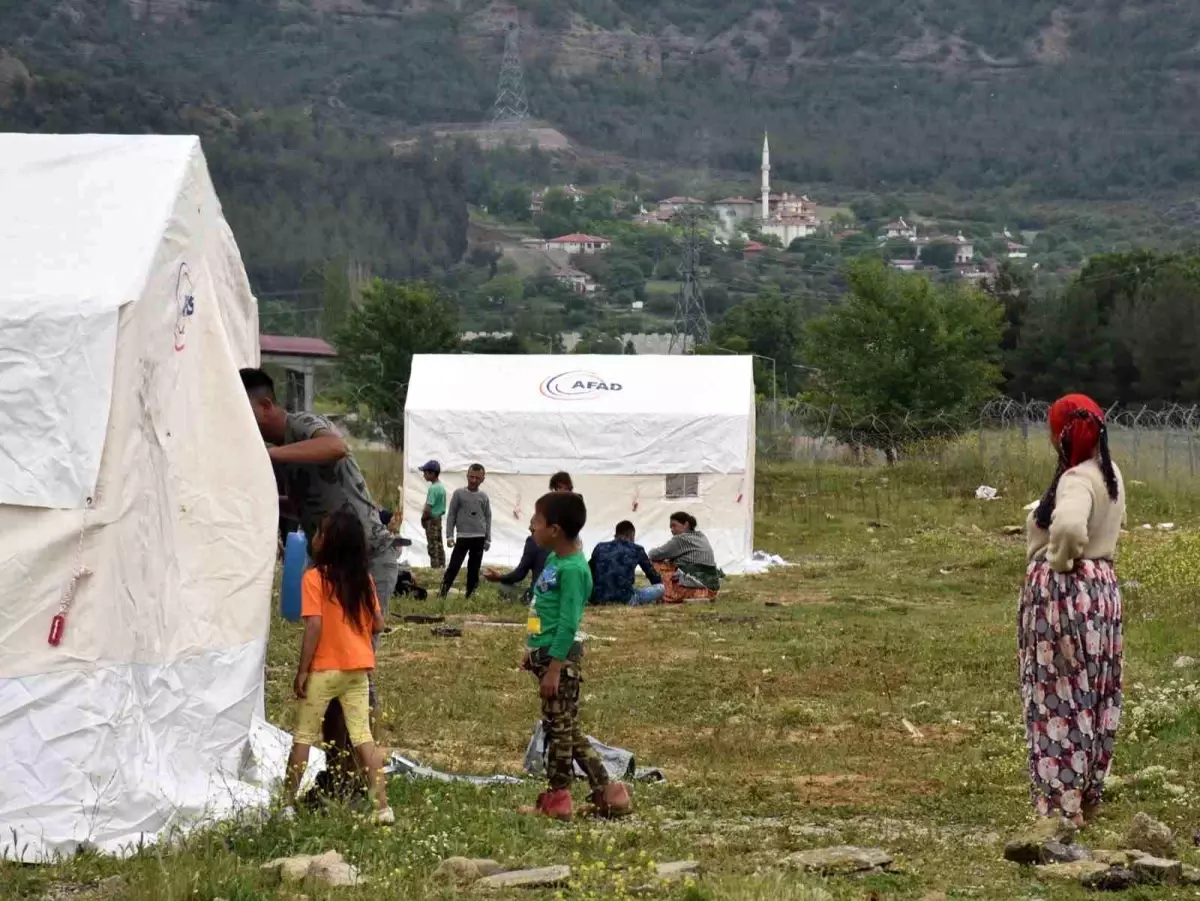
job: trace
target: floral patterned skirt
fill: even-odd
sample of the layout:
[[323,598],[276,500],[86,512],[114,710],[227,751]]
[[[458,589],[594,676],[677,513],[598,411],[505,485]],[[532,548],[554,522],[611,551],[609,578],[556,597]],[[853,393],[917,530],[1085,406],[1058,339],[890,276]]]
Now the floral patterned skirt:
[[1061,814],[1082,825],[1081,810],[1099,803],[1104,779],[1110,769],[1122,706],[1122,608],[1119,587],[1111,562],[1104,560],[1081,560],[1071,574],[1056,573],[1044,559],[1030,562],[1020,602],[1018,621],[1019,670],[1027,740],[1032,800],[1040,815]]

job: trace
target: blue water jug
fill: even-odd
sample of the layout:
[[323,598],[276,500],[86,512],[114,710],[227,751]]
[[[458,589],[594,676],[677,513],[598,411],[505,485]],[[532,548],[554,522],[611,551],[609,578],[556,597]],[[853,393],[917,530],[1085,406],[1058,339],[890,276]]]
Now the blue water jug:
[[304,532],[300,529],[288,535],[284,553],[283,570],[280,593],[280,615],[291,622],[298,622],[301,618],[301,589],[303,576],[307,566],[307,539]]

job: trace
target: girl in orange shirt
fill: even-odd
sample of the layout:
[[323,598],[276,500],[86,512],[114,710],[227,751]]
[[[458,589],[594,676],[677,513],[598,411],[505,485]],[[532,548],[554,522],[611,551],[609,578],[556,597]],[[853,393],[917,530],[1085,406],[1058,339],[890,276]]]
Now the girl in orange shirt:
[[368,548],[365,531],[358,517],[350,511],[337,511],[326,516],[312,546],[313,567],[305,573],[302,584],[303,645],[294,686],[298,703],[296,731],[289,762],[285,794],[289,805],[296,793],[307,764],[311,746],[321,739],[321,726],[328,704],[338,698],[359,765],[366,770],[377,822],[386,825],[394,823],[394,813],[389,807],[382,771],[382,755],[374,743],[370,728],[369,680],[376,663],[371,637],[384,628],[378,597],[369,572]]

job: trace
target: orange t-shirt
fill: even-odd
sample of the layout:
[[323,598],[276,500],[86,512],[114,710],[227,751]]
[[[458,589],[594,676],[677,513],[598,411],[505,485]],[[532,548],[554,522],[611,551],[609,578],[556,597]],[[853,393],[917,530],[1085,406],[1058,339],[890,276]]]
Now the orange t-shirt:
[[[312,671],[350,671],[374,669],[375,655],[372,646],[371,619],[367,620],[361,633],[352,626],[339,602],[316,568],[310,568],[303,576],[301,616],[322,616],[322,630],[311,666]],[[379,611],[378,599],[373,593],[373,609]]]

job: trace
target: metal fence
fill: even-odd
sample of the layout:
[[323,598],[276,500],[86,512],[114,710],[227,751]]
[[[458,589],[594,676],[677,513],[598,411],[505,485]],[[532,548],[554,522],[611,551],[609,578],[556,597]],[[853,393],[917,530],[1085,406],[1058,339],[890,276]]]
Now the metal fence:
[[[891,415],[853,418],[841,410],[796,403],[761,404],[757,412],[757,444],[760,459],[876,465],[895,459],[938,459],[969,454],[984,463],[1011,463],[1014,459],[1043,460],[1049,453],[1047,426],[1048,403],[997,399],[970,417]],[[1158,407],[1112,408],[1106,412],[1113,457],[1129,472],[1139,477],[1169,479],[1194,478],[1200,468],[1200,406],[1163,405]]]

